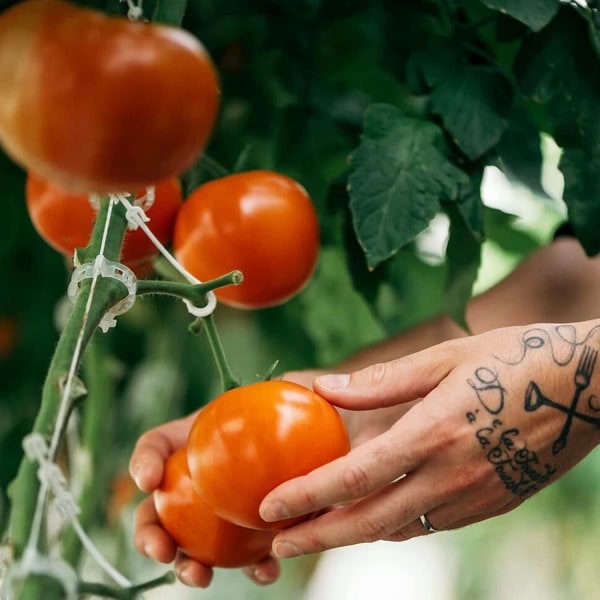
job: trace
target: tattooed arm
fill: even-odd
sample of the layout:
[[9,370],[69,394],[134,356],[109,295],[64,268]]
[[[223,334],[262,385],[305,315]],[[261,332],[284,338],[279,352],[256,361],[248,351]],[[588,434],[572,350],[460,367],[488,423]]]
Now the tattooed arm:
[[286,482],[267,496],[262,505],[262,518],[273,520],[312,513],[334,506],[339,507],[278,534],[273,545],[277,557],[289,557],[339,546],[380,539],[402,540],[427,533],[418,517],[424,513],[437,530],[457,528],[507,512],[562,475],[591,452],[600,441],[600,367],[596,361],[600,344],[600,320],[561,325],[545,324],[498,329],[472,337],[448,341],[421,352],[347,374],[325,375],[316,379],[315,388],[333,404],[347,409],[362,410],[411,402],[415,403],[391,428],[352,450],[349,454],[301,478]]

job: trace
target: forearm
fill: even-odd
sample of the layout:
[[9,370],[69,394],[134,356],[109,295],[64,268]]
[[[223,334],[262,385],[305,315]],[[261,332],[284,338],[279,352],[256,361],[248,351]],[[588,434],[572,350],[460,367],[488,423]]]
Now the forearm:
[[[588,258],[574,238],[559,238],[551,244],[540,249],[525,259],[511,274],[487,291],[471,300],[467,308],[467,321],[474,335],[500,327],[538,322],[564,322],[588,320],[600,316],[600,258]],[[413,326],[394,336],[363,349],[336,365],[335,370],[351,370],[410,354],[445,341],[468,335],[448,315],[439,315]]]

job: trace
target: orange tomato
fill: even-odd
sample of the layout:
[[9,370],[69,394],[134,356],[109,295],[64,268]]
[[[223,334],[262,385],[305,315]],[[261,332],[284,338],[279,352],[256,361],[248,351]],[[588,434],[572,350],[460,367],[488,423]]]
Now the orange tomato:
[[191,482],[187,465],[185,448],[180,448],[167,459],[162,482],[154,493],[154,501],[161,525],[171,536],[176,543],[187,555],[204,564],[210,566],[233,568],[253,564],[268,556],[275,533],[268,531],[261,531],[239,527],[218,517],[202,500],[194,490]]
[[206,145],[217,114],[219,97],[217,77],[211,60],[201,43],[190,34],[178,28],[130,21],[123,17],[113,17],[60,0],[25,0],[6,10],[0,17],[0,142],[11,157],[23,167],[72,190],[102,192],[135,190],[179,174],[191,165]]
[[261,518],[258,511],[261,502],[268,492],[289,479],[303,475],[347,453],[350,448],[349,438],[342,420],[337,411],[324,399],[313,391],[294,383],[274,380],[235,388],[215,398],[199,412],[190,431],[187,448],[188,465],[194,487],[205,502],[221,517],[242,526],[260,529],[282,529],[302,519],[292,519],[268,523]]
[[[71,256],[76,248],[85,247],[89,241],[96,213],[90,202],[87,194],[70,192],[51,182],[29,173],[26,183],[26,202],[28,213],[35,228],[46,242],[64,255]],[[171,178],[155,185],[154,202],[146,211],[150,220],[147,224],[161,243],[166,244],[171,240],[177,213],[182,203],[181,187],[177,179]],[[126,232],[121,260],[131,268],[146,264],[150,258],[159,251],[140,228]],[[138,193],[138,198],[142,197],[147,191]]]
[[203,282],[237,269],[242,271],[245,280],[239,285],[220,288],[214,292],[223,303],[239,308],[256,309],[283,303],[303,288],[314,270],[319,251],[319,226],[314,207],[305,189],[293,179],[274,172],[259,170],[230,175],[209,182],[196,189],[186,200],[177,218],[174,236],[174,254],[186,269]]

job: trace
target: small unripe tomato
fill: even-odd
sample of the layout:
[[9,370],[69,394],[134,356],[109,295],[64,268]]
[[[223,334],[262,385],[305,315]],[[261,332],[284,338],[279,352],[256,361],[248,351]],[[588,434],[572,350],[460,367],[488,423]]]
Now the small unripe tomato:
[[[93,207],[87,194],[68,191],[57,185],[29,172],[26,183],[26,204],[29,216],[36,230],[48,244],[66,256],[72,256],[75,249],[85,247],[89,241],[97,211]],[[154,201],[145,212],[150,219],[147,225],[162,244],[171,242],[176,216],[182,203],[181,187],[177,178],[170,178],[154,186]],[[144,271],[144,266],[159,251],[141,228],[125,232],[121,261],[135,271]],[[147,193],[145,189],[137,194],[138,199]]]
[[10,156],[23,167],[68,188],[79,191],[108,192],[135,190],[179,174],[191,165],[206,145],[217,114],[219,97],[217,76],[211,60],[201,43],[189,33],[174,27],[130,21],[123,17],[114,17],[61,0],[24,0],[0,14],[0,142]]
[[206,281],[237,269],[243,272],[243,281],[240,285],[223,287],[215,290],[216,297],[225,304],[238,308],[257,309],[281,304],[301,290],[312,275],[318,256],[319,246],[319,226],[315,210],[308,194],[301,185],[289,177],[269,171],[259,170],[229,175],[201,185],[186,200],[177,218],[174,236],[174,254],[186,269],[201,281]]
[[207,506],[193,489],[188,470],[185,448],[180,448],[167,459],[161,485],[154,492],[155,507],[161,524],[182,551],[190,557],[208,566],[231,568],[240,567],[256,563],[270,554],[272,541],[276,532],[254,530],[238,526],[220,518]]
[[347,453],[350,448],[348,435],[340,415],[326,400],[311,390],[292,382],[272,380],[235,388],[222,394],[203,407],[194,421],[188,438],[187,459],[194,488],[207,504],[221,517],[242,526],[260,529],[282,529],[302,519],[298,518],[268,523],[259,516],[259,506],[264,497],[278,485],[292,478],[303,475]]

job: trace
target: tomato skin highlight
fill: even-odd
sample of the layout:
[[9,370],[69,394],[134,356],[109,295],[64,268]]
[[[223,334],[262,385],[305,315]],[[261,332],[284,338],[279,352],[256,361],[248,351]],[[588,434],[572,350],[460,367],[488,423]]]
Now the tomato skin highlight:
[[162,526],[172,537],[180,549],[190,557],[208,566],[228,568],[236,568],[256,563],[270,554],[272,541],[276,532],[255,530],[240,527],[220,518],[207,506],[193,489],[188,470],[185,448],[180,448],[167,459],[162,482],[154,493],[155,506]]
[[294,383],[283,381],[266,381],[232,389],[214,399],[201,410],[193,424],[188,438],[187,459],[194,488],[203,499],[219,516],[244,527],[275,530],[283,529],[307,517],[303,517],[268,523],[261,518],[258,511],[261,502],[268,492],[289,479],[306,474],[318,467],[347,453],[350,448],[349,438],[340,415],[327,401],[313,391]]
[[212,61],[199,41],[188,32],[169,26],[131,22],[127,18],[110,16],[60,0],[25,0],[0,14],[0,143],[17,163],[69,189],[102,193],[138,189],[179,174],[191,165],[206,145],[218,111],[219,85]]
[[201,185],[185,201],[177,219],[174,236],[174,254],[186,269],[203,282],[237,269],[242,271],[244,279],[240,285],[223,287],[214,291],[218,299],[225,304],[238,308],[257,309],[281,304],[297,293],[306,285],[314,270],[319,253],[319,226],[315,210],[306,190],[291,178],[270,171],[258,170],[229,175]]
[[[29,172],[27,177],[25,190],[27,210],[34,227],[41,237],[53,248],[66,256],[72,256],[75,249],[88,245],[97,211],[91,205],[87,194],[68,191],[55,184]],[[147,225],[162,244],[171,242],[176,216],[182,204],[182,193],[179,181],[174,177],[156,184],[154,194],[154,203],[145,211],[150,219]],[[157,254],[158,250],[142,230],[138,229],[126,231],[121,259],[124,264],[135,270],[148,263],[150,258]],[[138,192],[137,197],[141,198],[146,192]]]

